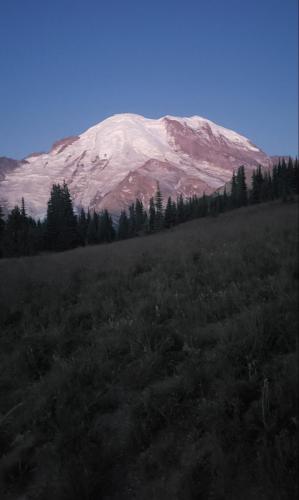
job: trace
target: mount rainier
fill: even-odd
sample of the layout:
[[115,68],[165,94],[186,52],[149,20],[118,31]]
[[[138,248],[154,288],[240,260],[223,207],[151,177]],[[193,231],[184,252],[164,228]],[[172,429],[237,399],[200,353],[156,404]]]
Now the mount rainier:
[[180,193],[185,197],[211,193],[231,179],[232,172],[243,164],[248,175],[259,164],[266,167],[272,164],[271,158],[244,136],[198,116],[188,117],[165,116],[159,119],[148,119],[136,114],[125,113],[113,115],[79,135],[66,138],[56,142],[48,153],[33,153],[21,161],[0,158],[0,204],[10,209],[24,197],[29,215],[44,218],[51,188],[53,183],[62,183],[64,179],[69,187],[75,207],[81,207],[99,210],[106,208],[113,214],[117,214],[137,197],[141,199],[146,206],[156,190],[156,182],[159,181],[164,198],[171,196],[175,199]]

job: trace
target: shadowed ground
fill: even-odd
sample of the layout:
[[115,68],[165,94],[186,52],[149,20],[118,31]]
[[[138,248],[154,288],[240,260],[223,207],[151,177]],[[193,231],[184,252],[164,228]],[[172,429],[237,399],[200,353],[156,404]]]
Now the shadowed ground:
[[217,217],[193,221],[156,235],[50,255],[0,261],[0,453],[0,498],[57,499],[142,499],[146,500],[231,499],[295,499],[296,475],[296,350],[298,269],[297,264],[297,205],[277,202],[236,210]]

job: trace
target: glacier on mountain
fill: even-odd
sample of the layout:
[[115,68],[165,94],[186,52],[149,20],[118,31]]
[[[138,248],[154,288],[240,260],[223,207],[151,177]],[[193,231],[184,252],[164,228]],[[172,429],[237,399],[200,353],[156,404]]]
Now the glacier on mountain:
[[157,180],[165,198],[169,196],[175,197],[181,194],[185,197],[197,194],[210,193],[230,180],[233,170],[242,164],[249,173],[256,165],[270,166],[271,160],[267,155],[245,137],[199,116],[185,117],[165,116],[159,119],[149,119],[139,115],[127,113],[112,116],[93,126],[78,136],[73,136],[56,142],[48,153],[37,153],[31,154],[10,171],[5,171],[4,178],[0,178],[0,203],[10,208],[25,198],[28,212],[35,217],[44,217],[52,184],[67,181],[75,206],[99,210],[107,208],[115,215],[138,197],[147,205],[156,188]]

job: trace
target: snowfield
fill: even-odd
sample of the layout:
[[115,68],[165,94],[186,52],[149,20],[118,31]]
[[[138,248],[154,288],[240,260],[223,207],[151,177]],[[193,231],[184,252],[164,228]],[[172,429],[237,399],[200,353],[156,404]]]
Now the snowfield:
[[184,196],[199,195],[211,192],[230,180],[233,170],[242,164],[250,171],[259,164],[266,166],[271,164],[270,158],[243,136],[199,116],[187,117],[166,116],[159,119],[149,119],[135,114],[125,113],[111,116],[78,136],[60,140],[55,143],[50,152],[30,155],[14,169],[5,173],[4,179],[0,181],[0,202],[10,209],[24,197],[28,212],[35,217],[44,217],[52,184],[67,181],[75,206],[99,210],[106,208],[117,214],[138,196],[146,203],[153,194],[158,180],[164,196]]

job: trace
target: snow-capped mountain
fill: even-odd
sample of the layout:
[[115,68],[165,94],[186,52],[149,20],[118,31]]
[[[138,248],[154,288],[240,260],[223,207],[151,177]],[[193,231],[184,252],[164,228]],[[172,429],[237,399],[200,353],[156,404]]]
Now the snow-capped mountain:
[[116,214],[138,196],[146,205],[156,189],[157,179],[165,199],[170,195],[174,198],[181,194],[185,197],[195,194],[211,193],[231,179],[233,170],[243,164],[249,173],[258,165],[271,166],[271,160],[268,156],[245,137],[237,133],[198,116],[186,118],[167,116],[157,119],[148,119],[139,115],[126,113],[115,115],[90,128],[79,136],[73,136],[56,142],[48,153],[35,153],[9,168],[4,168],[0,177],[0,203],[9,208],[20,202],[23,195],[29,213],[36,217],[44,217],[52,184],[67,181],[75,206],[99,210],[105,208]]

